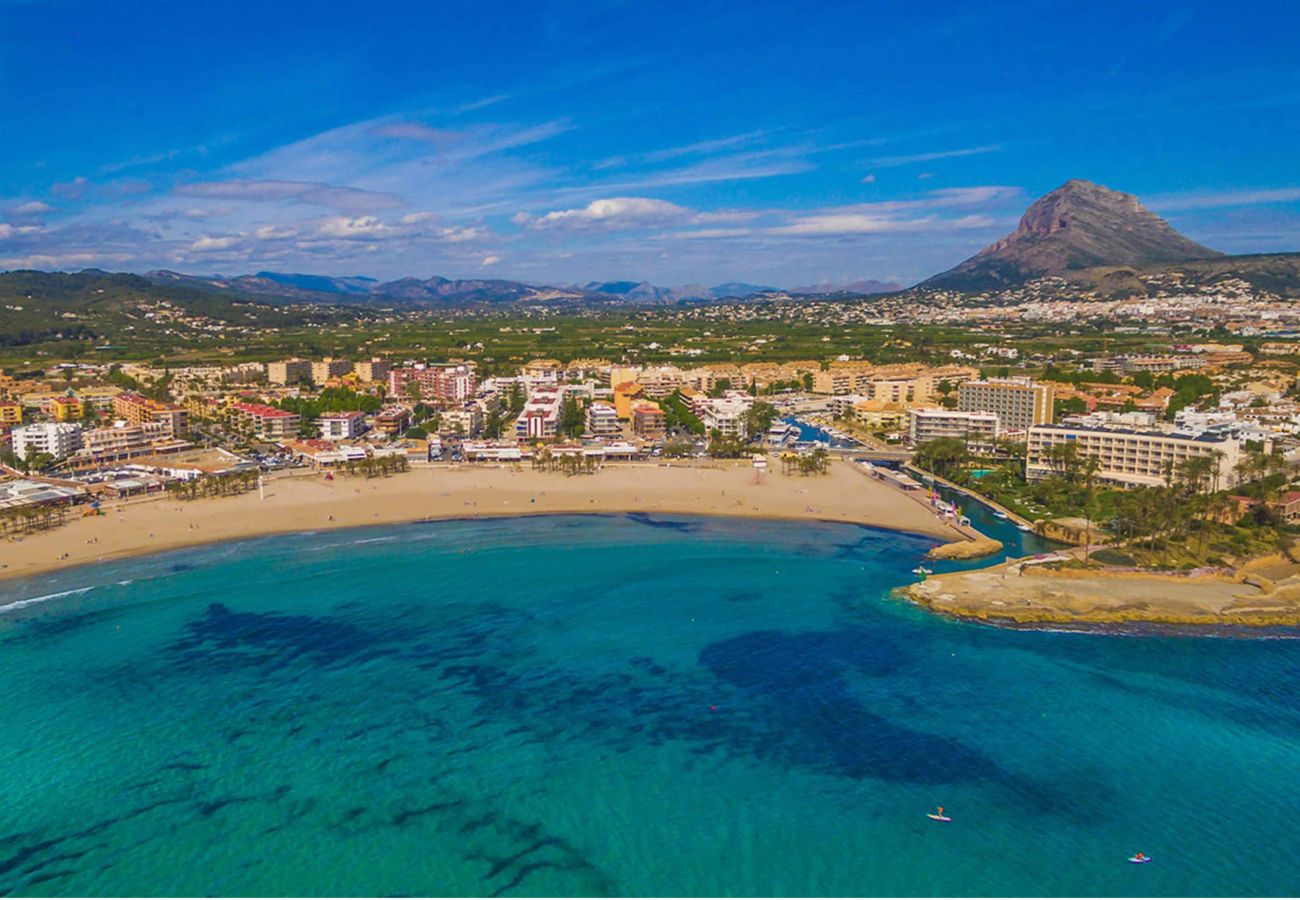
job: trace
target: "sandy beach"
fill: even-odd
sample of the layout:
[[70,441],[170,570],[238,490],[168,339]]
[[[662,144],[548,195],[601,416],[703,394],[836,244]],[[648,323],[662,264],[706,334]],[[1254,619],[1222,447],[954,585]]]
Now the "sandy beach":
[[964,539],[915,499],[870,478],[845,462],[833,462],[828,475],[805,477],[769,472],[758,483],[748,460],[707,465],[610,465],[595,474],[581,476],[496,466],[420,466],[407,473],[378,479],[292,475],[268,480],[264,500],[255,492],[234,497],[182,501],[166,498],[106,506],[106,515],[73,519],[65,526],[0,544],[0,578],[30,575],[60,568],[201,544],[274,534],[446,518],[567,513],[653,512],[849,522],[924,534],[946,542]]
[[1200,626],[1300,626],[1300,594],[1289,584],[1270,585],[1268,590],[1220,575],[1185,576],[1122,572],[1112,573],[1071,569],[1052,571],[1036,566],[1025,567],[1023,576],[1013,562],[984,569],[934,576],[905,589],[904,593],[919,605],[954,617],[1012,625],[1049,625],[1072,624],[1115,625],[1130,623]]

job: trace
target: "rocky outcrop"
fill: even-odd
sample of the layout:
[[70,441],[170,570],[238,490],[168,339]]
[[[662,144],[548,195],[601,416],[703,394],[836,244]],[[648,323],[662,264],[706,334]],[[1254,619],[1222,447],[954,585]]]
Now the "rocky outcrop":
[[959,265],[920,284],[924,288],[977,291],[1018,285],[1035,278],[1101,266],[1139,266],[1218,257],[1222,254],[1191,241],[1144,207],[1135,197],[1084,180],[1073,179],[1033,203],[1023,215],[1017,229]]
[[933,548],[927,554],[930,559],[941,560],[966,560],[982,558],[999,553],[1003,548],[1003,543],[995,539],[983,538],[975,540],[966,540],[954,542]]

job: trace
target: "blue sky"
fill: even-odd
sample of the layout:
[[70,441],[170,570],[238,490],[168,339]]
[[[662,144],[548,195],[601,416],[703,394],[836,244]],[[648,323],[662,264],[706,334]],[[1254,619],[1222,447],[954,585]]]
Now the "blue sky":
[[266,269],[337,274],[496,277],[562,283],[626,278],[673,285],[737,280],[786,287],[869,278],[912,282],[956,263],[1012,228],[1027,202],[1075,176],[1134,193],[1194,239],[1228,252],[1300,251],[1300,15],[1295,4],[1047,2],[922,3],[548,2],[510,3],[82,2],[0,1],[0,268],[148,270],[235,274]]

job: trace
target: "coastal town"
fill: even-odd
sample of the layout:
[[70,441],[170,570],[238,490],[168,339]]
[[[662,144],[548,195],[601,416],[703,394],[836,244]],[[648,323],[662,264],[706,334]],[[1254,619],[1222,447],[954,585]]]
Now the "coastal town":
[[[226,365],[67,364],[0,376],[1,514],[9,540],[32,548],[34,536],[79,517],[102,516],[108,505],[259,493],[282,479],[379,478],[415,470],[449,474],[474,469],[590,475],[620,469],[682,471],[742,467],[757,479],[813,476],[842,467],[870,477],[854,484],[885,488],[919,510],[954,544],[958,558],[980,556],[1002,545],[973,531],[960,503],[982,504],[1024,531],[1088,550],[1090,563],[1178,570],[1229,569],[1278,549],[1300,521],[1300,493],[1291,482],[1300,456],[1300,402],[1297,398],[1296,343],[1274,339],[1251,345],[1222,341],[1170,343],[1162,353],[1096,355],[1064,363],[993,344],[953,350],[943,364],[837,359],[693,366],[639,365],[602,359],[532,359],[511,372],[482,375],[475,360],[296,358]],[[1172,490],[1192,481],[1198,516],[1236,530],[1220,541],[1196,540],[1199,522],[1183,523],[1180,552],[1150,553],[1148,529],[1126,517],[1126,500]]]

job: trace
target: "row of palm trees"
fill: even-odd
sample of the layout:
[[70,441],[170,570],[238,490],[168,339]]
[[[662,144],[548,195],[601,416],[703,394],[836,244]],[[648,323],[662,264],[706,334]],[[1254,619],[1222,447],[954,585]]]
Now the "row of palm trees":
[[238,495],[257,489],[260,471],[250,469],[234,472],[208,475],[198,478],[187,480],[170,481],[166,483],[166,490],[171,497],[183,500],[193,500],[205,497],[218,497]]
[[548,446],[543,446],[532,456],[532,466],[535,471],[561,472],[568,475],[594,474],[600,467],[601,462],[597,457],[579,453],[556,453]]
[[814,474],[826,474],[829,469],[830,458],[825,448],[817,447],[810,453],[803,454],[789,453],[782,453],[780,458],[783,474],[797,473],[803,476]]
[[0,532],[7,536],[32,533],[53,528],[65,524],[68,512],[66,504],[56,505],[32,505],[10,508],[0,509]]
[[349,475],[360,475],[367,478],[386,477],[399,473],[410,471],[410,462],[404,454],[386,454],[377,456],[369,456],[363,459],[349,460],[339,466],[340,470]]

